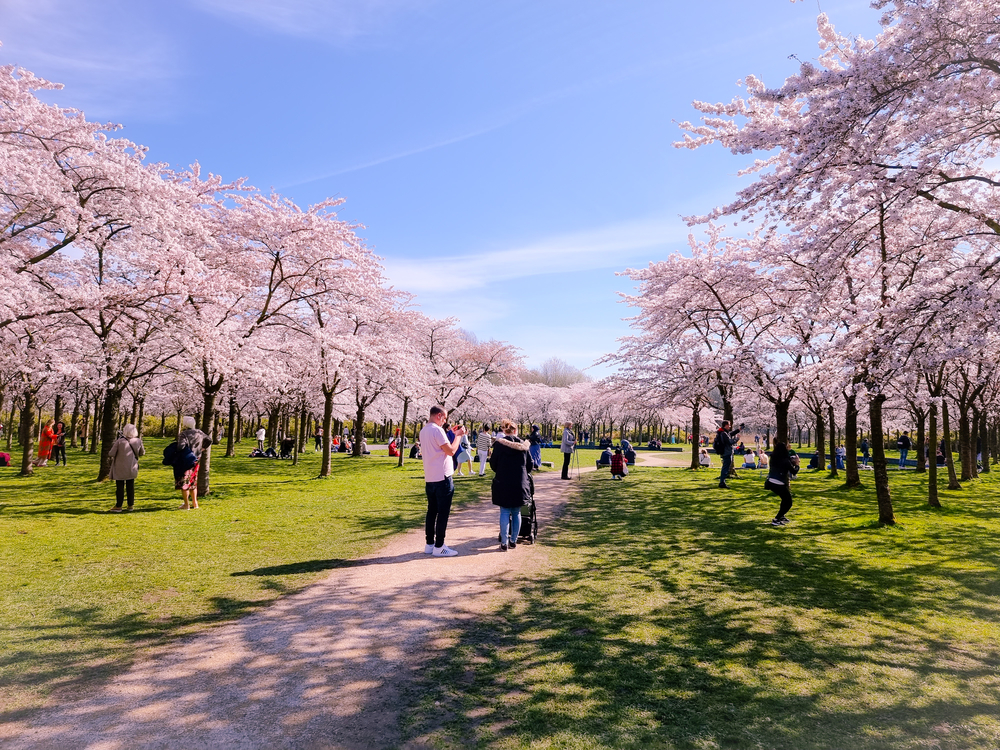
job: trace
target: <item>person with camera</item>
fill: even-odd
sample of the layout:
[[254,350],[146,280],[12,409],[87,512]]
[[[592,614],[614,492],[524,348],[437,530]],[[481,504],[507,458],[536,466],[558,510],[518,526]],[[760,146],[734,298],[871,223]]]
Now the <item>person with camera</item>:
[[425,524],[425,553],[440,557],[452,557],[459,553],[444,544],[447,525],[454,493],[453,475],[455,467],[452,458],[460,451],[461,439],[466,433],[465,428],[460,425],[454,429],[454,437],[450,441],[444,428],[447,423],[447,412],[442,406],[431,406],[428,421],[419,433],[425,479],[425,490],[428,502]]
[[714,451],[722,457],[722,469],[719,478],[719,488],[728,489],[729,487],[726,481],[732,470],[733,448],[742,427],[732,430],[730,420],[725,420],[717,431],[713,444]]
[[783,441],[775,441],[770,462],[770,467],[765,484],[766,488],[780,499],[779,510],[770,525],[777,527],[783,526],[790,523],[785,514],[791,509],[793,501],[790,491],[790,479],[798,474],[799,466],[799,460],[794,451],[789,449]]

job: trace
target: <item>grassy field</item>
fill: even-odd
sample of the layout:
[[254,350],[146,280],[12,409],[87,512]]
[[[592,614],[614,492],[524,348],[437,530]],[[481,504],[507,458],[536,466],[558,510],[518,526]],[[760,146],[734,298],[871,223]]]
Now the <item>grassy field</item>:
[[[332,478],[317,479],[320,455],[306,452],[295,467],[289,461],[213,458],[213,491],[198,511],[181,511],[169,469],[159,464],[165,440],[148,440],[136,487],[136,510],[129,514],[107,514],[114,501],[114,482],[96,484],[96,457],[69,449],[69,466],[40,468],[32,478],[19,478],[13,468],[0,469],[0,563],[5,574],[0,578],[0,717],[10,717],[53,696],[70,695],[83,684],[126,669],[143,649],[250,612],[285,593],[296,591],[344,562],[376,549],[390,535],[421,526],[426,506],[420,461],[408,461],[401,471],[383,449],[359,460],[335,454]],[[455,504],[459,505],[488,490],[488,480],[458,479]],[[546,451],[545,460],[555,460],[554,452]],[[252,446],[244,441],[243,456]]]
[[1000,485],[994,477],[968,484],[962,492],[942,492],[943,510],[930,509],[924,499],[926,475],[891,475],[898,526],[879,528],[872,489],[848,492],[822,474],[803,474],[793,485],[795,500],[788,528],[770,527],[777,500],[763,489],[763,477],[744,472],[731,491],[713,490],[709,472],[639,468],[624,482],[612,482],[605,472],[584,478],[583,500],[542,537],[552,565],[520,581],[519,592],[502,610],[460,633],[458,644],[437,669],[425,673],[408,731],[445,747],[534,748],[852,748],[994,748],[1000,746],[1000,550]]

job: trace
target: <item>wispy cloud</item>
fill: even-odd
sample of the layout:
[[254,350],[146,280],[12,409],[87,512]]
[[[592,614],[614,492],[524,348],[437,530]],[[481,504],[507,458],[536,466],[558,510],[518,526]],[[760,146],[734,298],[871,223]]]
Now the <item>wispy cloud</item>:
[[66,84],[66,92],[44,95],[48,99],[83,110],[93,119],[122,119],[126,115],[140,111],[147,116],[163,105],[164,93],[177,68],[175,55],[166,37],[155,30],[155,24],[146,24],[143,9],[103,0],[0,0],[0,62],[17,64],[44,78]]
[[[639,255],[649,257],[649,250],[677,244],[686,240],[688,230],[679,219],[659,218],[629,222],[544,239],[522,246],[490,251],[470,251],[461,255],[415,258],[385,257],[384,262],[388,275],[396,285],[418,295],[441,292],[443,276],[447,276],[447,288],[452,292],[480,289],[494,283],[532,276],[609,268],[621,269]],[[461,269],[461,273],[452,273],[452,269]]]
[[401,17],[430,5],[437,0],[191,0],[192,4],[220,17],[249,24],[288,35],[325,39],[335,43],[347,41],[379,31]]

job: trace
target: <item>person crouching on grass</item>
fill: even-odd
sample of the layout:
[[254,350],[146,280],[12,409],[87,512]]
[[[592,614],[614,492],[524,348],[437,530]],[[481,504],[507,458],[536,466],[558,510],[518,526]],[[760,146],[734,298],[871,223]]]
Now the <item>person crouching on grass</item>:
[[627,477],[627,468],[622,450],[620,448],[615,450],[614,454],[611,458],[610,467],[612,478],[616,480],[623,480],[626,475]]
[[765,482],[765,487],[780,498],[780,503],[778,512],[770,524],[777,527],[786,525],[789,521],[785,515],[792,506],[793,502],[790,490],[790,478],[795,476],[798,472],[799,467],[797,457],[794,453],[789,451],[786,444],[780,441],[775,441],[770,460],[770,466],[768,476]]

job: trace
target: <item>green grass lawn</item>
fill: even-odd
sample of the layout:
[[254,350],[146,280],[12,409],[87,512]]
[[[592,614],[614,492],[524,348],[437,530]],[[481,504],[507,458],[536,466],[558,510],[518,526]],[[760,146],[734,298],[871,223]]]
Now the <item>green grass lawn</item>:
[[[426,504],[420,461],[408,461],[401,471],[383,449],[359,460],[335,454],[332,477],[318,480],[319,455],[306,451],[297,467],[286,461],[213,456],[213,491],[198,511],[180,511],[169,468],[159,465],[165,441],[148,439],[136,486],[136,510],[130,514],[107,514],[114,501],[114,482],[96,484],[96,458],[70,448],[68,468],[40,468],[32,478],[19,478],[14,468],[0,469],[0,621],[0,721],[49,698],[72,694],[83,684],[125,669],[143,649],[255,610],[283,593],[296,591],[346,561],[375,549],[390,535],[422,526]],[[488,489],[488,481],[464,479],[455,483],[458,506]],[[239,454],[244,457],[253,445],[245,440]]]
[[942,492],[943,510],[926,507],[926,475],[891,474],[898,526],[879,528],[870,473],[866,490],[847,492],[824,474],[804,472],[793,485],[792,525],[778,529],[767,524],[777,509],[777,499],[763,488],[763,477],[744,472],[731,491],[714,490],[710,472],[638,467],[625,482],[612,482],[605,472],[584,478],[583,499],[539,540],[549,548],[552,566],[516,581],[517,593],[501,611],[458,632],[458,645],[423,680],[410,718],[409,733],[452,747],[529,748],[943,748],[1000,747],[1000,484],[994,474],[957,492]]

